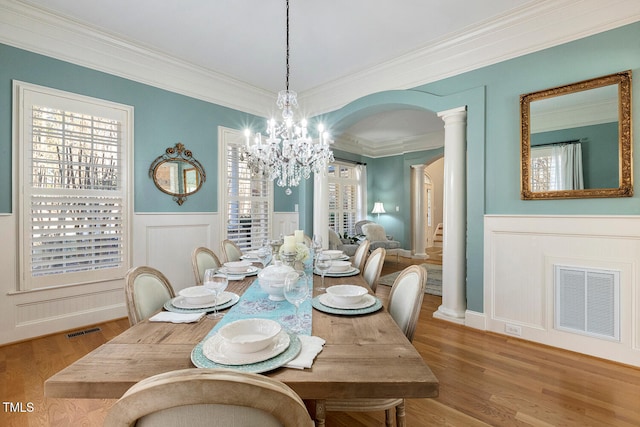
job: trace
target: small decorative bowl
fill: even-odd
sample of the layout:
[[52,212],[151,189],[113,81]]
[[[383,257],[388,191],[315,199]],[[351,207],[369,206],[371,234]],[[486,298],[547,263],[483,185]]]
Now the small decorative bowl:
[[364,296],[368,293],[367,289],[363,287],[354,285],[334,285],[326,289],[326,293],[330,295],[331,299],[337,303],[347,305],[352,305],[356,304],[361,301]]
[[249,267],[252,266],[252,262],[247,260],[243,260],[241,261],[226,262],[225,261],[224,266],[229,273],[235,273],[237,274],[242,273],[246,273]]
[[225,343],[229,350],[239,353],[253,353],[261,350],[267,347],[282,330],[281,326],[278,322],[267,319],[250,318],[238,320],[225,325],[219,329],[218,333]]
[[340,250],[323,250],[322,253],[329,256],[332,259],[336,259],[342,257],[344,254],[344,252]]
[[179,295],[185,298],[185,300],[188,304],[197,305],[210,303],[214,303],[216,299],[215,295],[211,291],[206,288],[202,286],[194,286],[185,288],[179,291]]
[[351,263],[348,261],[337,261],[337,260],[331,262],[331,266],[329,270],[327,270],[331,273],[339,273],[348,271],[351,267]]

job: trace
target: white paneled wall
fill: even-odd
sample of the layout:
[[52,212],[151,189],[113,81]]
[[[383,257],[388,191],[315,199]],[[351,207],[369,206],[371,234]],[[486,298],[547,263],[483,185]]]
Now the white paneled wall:
[[[520,337],[524,339],[633,365],[640,366],[640,218],[627,216],[485,216],[484,310],[487,330]],[[620,272],[620,340],[615,342],[554,329],[554,269],[555,265],[570,266],[587,269],[615,270]]]
[[[108,320],[126,316],[124,293],[124,278],[114,281],[27,292],[17,292],[16,220],[14,214],[0,215],[0,234],[4,239],[0,249],[0,285],[3,295],[0,299],[0,345],[61,331],[78,329]],[[220,255],[221,226],[219,214],[214,213],[153,213],[133,215],[132,266],[147,265],[157,268],[165,274],[177,291],[194,283],[190,257],[193,249],[199,246],[207,246]],[[298,226],[298,213],[273,213],[273,236],[292,233]]]

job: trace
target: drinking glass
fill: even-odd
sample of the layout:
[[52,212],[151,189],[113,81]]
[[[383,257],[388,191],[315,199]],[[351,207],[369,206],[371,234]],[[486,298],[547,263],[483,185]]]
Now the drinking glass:
[[322,249],[322,238],[320,235],[314,234],[312,240],[312,246],[314,258],[314,262],[316,261],[317,257],[317,256]]
[[317,257],[316,262],[316,268],[321,274],[321,286],[317,289],[321,291],[327,290],[324,283],[325,273],[330,269],[331,265],[331,257],[323,252],[320,252]]
[[263,268],[267,266],[269,258],[270,258],[271,254],[271,250],[269,246],[262,246],[264,247],[260,247],[257,251],[257,255],[259,260],[262,265]]
[[203,282],[203,286],[212,292],[215,296],[216,300],[215,299],[214,312],[207,317],[214,318],[220,318],[224,316],[224,314],[218,312],[218,299],[220,294],[227,288],[228,284],[228,280],[227,275],[223,274],[219,272],[215,269],[206,269],[205,272]]
[[305,301],[309,294],[308,276],[303,272],[291,272],[286,275],[284,285],[284,295],[287,301],[295,306],[295,316],[296,322],[293,329],[293,332],[299,333],[303,331],[303,325],[298,314],[298,310],[301,303]]

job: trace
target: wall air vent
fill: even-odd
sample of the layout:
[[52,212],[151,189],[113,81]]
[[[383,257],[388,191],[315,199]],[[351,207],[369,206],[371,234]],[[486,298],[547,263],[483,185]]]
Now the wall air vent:
[[619,283],[620,271],[595,269],[555,265],[555,328],[562,331],[571,332],[609,340],[620,341]]

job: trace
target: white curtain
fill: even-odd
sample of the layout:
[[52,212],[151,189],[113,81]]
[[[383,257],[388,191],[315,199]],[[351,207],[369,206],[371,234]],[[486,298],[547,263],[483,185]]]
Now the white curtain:
[[571,143],[569,144],[557,144],[552,147],[552,156],[556,165],[555,188],[559,190],[565,190],[584,189],[581,143]]
[[357,182],[358,180],[357,193],[357,215],[356,220],[366,219],[367,213],[367,174],[366,165],[359,164],[355,167]]

